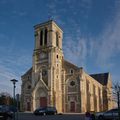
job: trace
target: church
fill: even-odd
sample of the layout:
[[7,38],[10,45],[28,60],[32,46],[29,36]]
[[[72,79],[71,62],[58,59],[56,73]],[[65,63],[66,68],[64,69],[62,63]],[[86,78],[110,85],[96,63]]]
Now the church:
[[112,91],[111,86],[112,88],[112,82],[111,77],[109,72],[107,73],[92,74],[90,75],[86,73],[82,67],[79,67],[64,59],[64,56],[62,46],[63,36],[63,32],[59,26],[52,20],[39,24],[35,25],[34,28],[35,46],[33,52],[32,62],[32,66],[25,74],[21,76],[22,83],[21,88],[21,107],[22,111],[33,111],[37,108],[39,107],[50,106],[55,106],[58,112],[61,113],[68,113],[66,112],[79,113],[89,111],[94,111],[96,112],[111,109],[113,105],[112,104]]

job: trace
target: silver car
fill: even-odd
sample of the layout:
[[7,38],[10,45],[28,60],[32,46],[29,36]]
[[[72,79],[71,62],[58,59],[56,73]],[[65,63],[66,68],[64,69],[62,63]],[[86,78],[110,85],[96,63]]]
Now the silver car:
[[116,108],[117,109],[112,109],[105,112],[103,112],[96,114],[96,116],[97,120],[119,120],[118,115],[118,109]]

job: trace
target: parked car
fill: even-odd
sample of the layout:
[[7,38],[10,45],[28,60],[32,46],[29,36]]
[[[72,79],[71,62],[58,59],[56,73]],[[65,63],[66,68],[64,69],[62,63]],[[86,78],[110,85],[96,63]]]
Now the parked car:
[[96,119],[99,120],[119,120],[118,115],[118,109],[116,108],[117,109],[112,109],[105,112],[100,112],[96,113]]
[[17,112],[17,108],[15,106],[11,105],[8,106],[9,111],[13,112]]
[[96,113],[95,114],[95,118],[98,120],[99,120],[102,115],[103,117],[103,113],[105,112],[98,112]]
[[35,116],[36,115],[52,115],[53,113],[53,115],[57,114],[57,111],[55,107],[41,107],[39,108],[34,111]]
[[9,106],[5,105],[0,105],[0,120],[7,120],[8,118],[12,119],[13,115],[13,112],[9,110]]

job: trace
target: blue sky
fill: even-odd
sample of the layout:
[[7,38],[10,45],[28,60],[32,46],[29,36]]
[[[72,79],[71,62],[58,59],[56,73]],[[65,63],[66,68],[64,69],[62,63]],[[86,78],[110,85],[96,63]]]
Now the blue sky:
[[113,82],[119,82],[120,72],[120,12],[120,0],[0,0],[0,92],[4,92],[6,91],[12,94],[12,83],[9,81],[14,78],[20,80],[17,84],[16,92],[20,94],[21,80],[21,75],[25,73],[32,65],[32,57],[34,46],[34,31],[33,26],[39,23],[47,21],[51,18],[56,21],[56,22],[61,28],[64,32],[63,43],[64,58],[68,60],[77,65],[81,67],[81,65],[88,74],[97,73],[110,72],[112,77]]

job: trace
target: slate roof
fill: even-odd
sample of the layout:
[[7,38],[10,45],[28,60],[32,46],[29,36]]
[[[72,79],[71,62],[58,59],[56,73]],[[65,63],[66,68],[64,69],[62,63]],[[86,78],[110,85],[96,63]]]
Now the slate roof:
[[26,73],[21,76],[22,77],[26,76],[24,75],[32,74],[32,66]]
[[68,66],[72,68],[79,69],[79,67],[72,63],[64,59],[63,62],[63,67],[66,66]]
[[101,73],[97,74],[91,74],[90,76],[94,78],[96,80],[103,85],[107,85],[108,81],[108,79],[109,73]]

